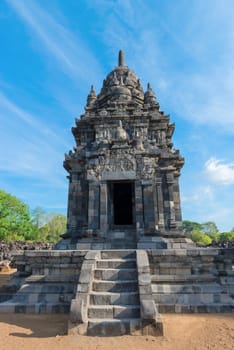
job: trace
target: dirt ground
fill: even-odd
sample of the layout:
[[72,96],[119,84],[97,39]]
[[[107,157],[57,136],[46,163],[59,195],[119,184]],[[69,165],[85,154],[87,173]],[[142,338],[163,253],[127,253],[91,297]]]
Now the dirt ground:
[[155,349],[160,350],[202,350],[206,349],[219,350],[234,349],[234,315],[163,315],[165,336],[161,337],[139,336],[101,337],[71,336],[66,336],[67,316],[61,315],[40,315],[0,314],[0,350],[56,350],[73,349],[82,350],[120,350],[151,350]]

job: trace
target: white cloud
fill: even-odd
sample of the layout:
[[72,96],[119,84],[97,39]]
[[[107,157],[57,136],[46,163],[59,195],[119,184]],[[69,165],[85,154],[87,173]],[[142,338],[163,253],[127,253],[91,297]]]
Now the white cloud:
[[189,220],[202,223],[202,222],[213,221],[218,225],[220,231],[228,231],[233,227],[232,214],[234,211],[232,193],[227,186],[226,188],[214,185],[199,185],[193,184],[192,188],[182,189],[182,193],[181,198],[183,219]]
[[210,180],[219,184],[224,185],[230,185],[234,184],[234,163],[224,163],[224,161],[214,158],[210,158],[205,164],[204,169],[205,167],[205,172]]
[[214,192],[213,188],[209,185],[203,185],[205,186],[200,186],[195,189],[197,190],[194,190],[188,194],[184,196],[184,194],[181,198],[182,203],[192,203],[198,206],[203,204],[208,201],[212,201],[213,200]]

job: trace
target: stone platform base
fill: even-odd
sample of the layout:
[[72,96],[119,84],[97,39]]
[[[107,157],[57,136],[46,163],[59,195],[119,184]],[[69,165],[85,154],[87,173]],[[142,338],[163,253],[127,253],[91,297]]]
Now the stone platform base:
[[[164,313],[234,312],[234,248],[194,248],[185,249],[148,249],[110,250],[106,249],[88,250],[75,250],[25,251],[15,253],[13,261],[17,271],[7,283],[8,288],[0,288],[0,312],[31,313],[70,313],[69,327],[69,333],[75,333],[93,335],[140,334],[160,335],[163,331],[163,327],[159,312]],[[155,244],[185,244],[186,242],[155,241]]]
[[196,247],[194,243],[191,239],[182,237],[180,238],[175,238],[169,237],[171,238],[165,237],[150,237],[145,236],[147,237],[143,237],[138,241],[137,246],[138,249],[151,249],[149,250],[156,249],[189,249],[194,248]]
[[56,244],[55,249],[58,250],[106,250],[111,249],[111,242],[106,242],[106,240],[102,238],[90,238],[85,238],[77,239],[71,238],[63,239]]
[[141,237],[134,240],[132,230],[128,233],[119,231],[109,231],[108,239],[103,237],[90,237],[82,238],[78,239],[72,238],[63,239],[56,244],[55,249],[62,250],[98,250],[121,249],[182,249],[186,249],[195,248],[195,245],[191,239],[184,237],[177,238],[179,237],[147,236]]

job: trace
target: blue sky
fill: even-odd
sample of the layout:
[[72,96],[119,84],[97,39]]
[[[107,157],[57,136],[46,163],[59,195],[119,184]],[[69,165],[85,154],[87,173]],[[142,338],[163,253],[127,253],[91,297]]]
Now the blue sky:
[[0,187],[20,198],[32,208],[40,206],[49,211],[66,212],[68,183],[63,165],[64,154],[75,146],[70,129],[82,112],[91,83],[95,85],[96,93],[100,90],[104,78],[116,65],[119,48],[125,50],[126,64],[134,70],[144,87],[149,81],[156,94],[162,110],[171,116],[171,122],[177,123],[173,139],[175,148],[180,150],[186,161],[180,180],[183,218],[200,222],[211,220],[216,222],[221,231],[230,230],[234,225],[234,40],[234,4],[233,0],[99,0],[0,0],[0,40],[1,44],[0,69]]

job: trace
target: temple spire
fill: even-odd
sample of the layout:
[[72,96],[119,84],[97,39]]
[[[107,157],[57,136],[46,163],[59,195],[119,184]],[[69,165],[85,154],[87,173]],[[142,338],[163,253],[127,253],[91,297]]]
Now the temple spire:
[[87,102],[87,106],[89,107],[96,101],[97,97],[94,89],[94,85],[91,85],[91,89],[89,95],[88,93]]
[[125,62],[124,53],[121,49],[119,52],[119,54],[118,65],[121,66],[125,66]]

